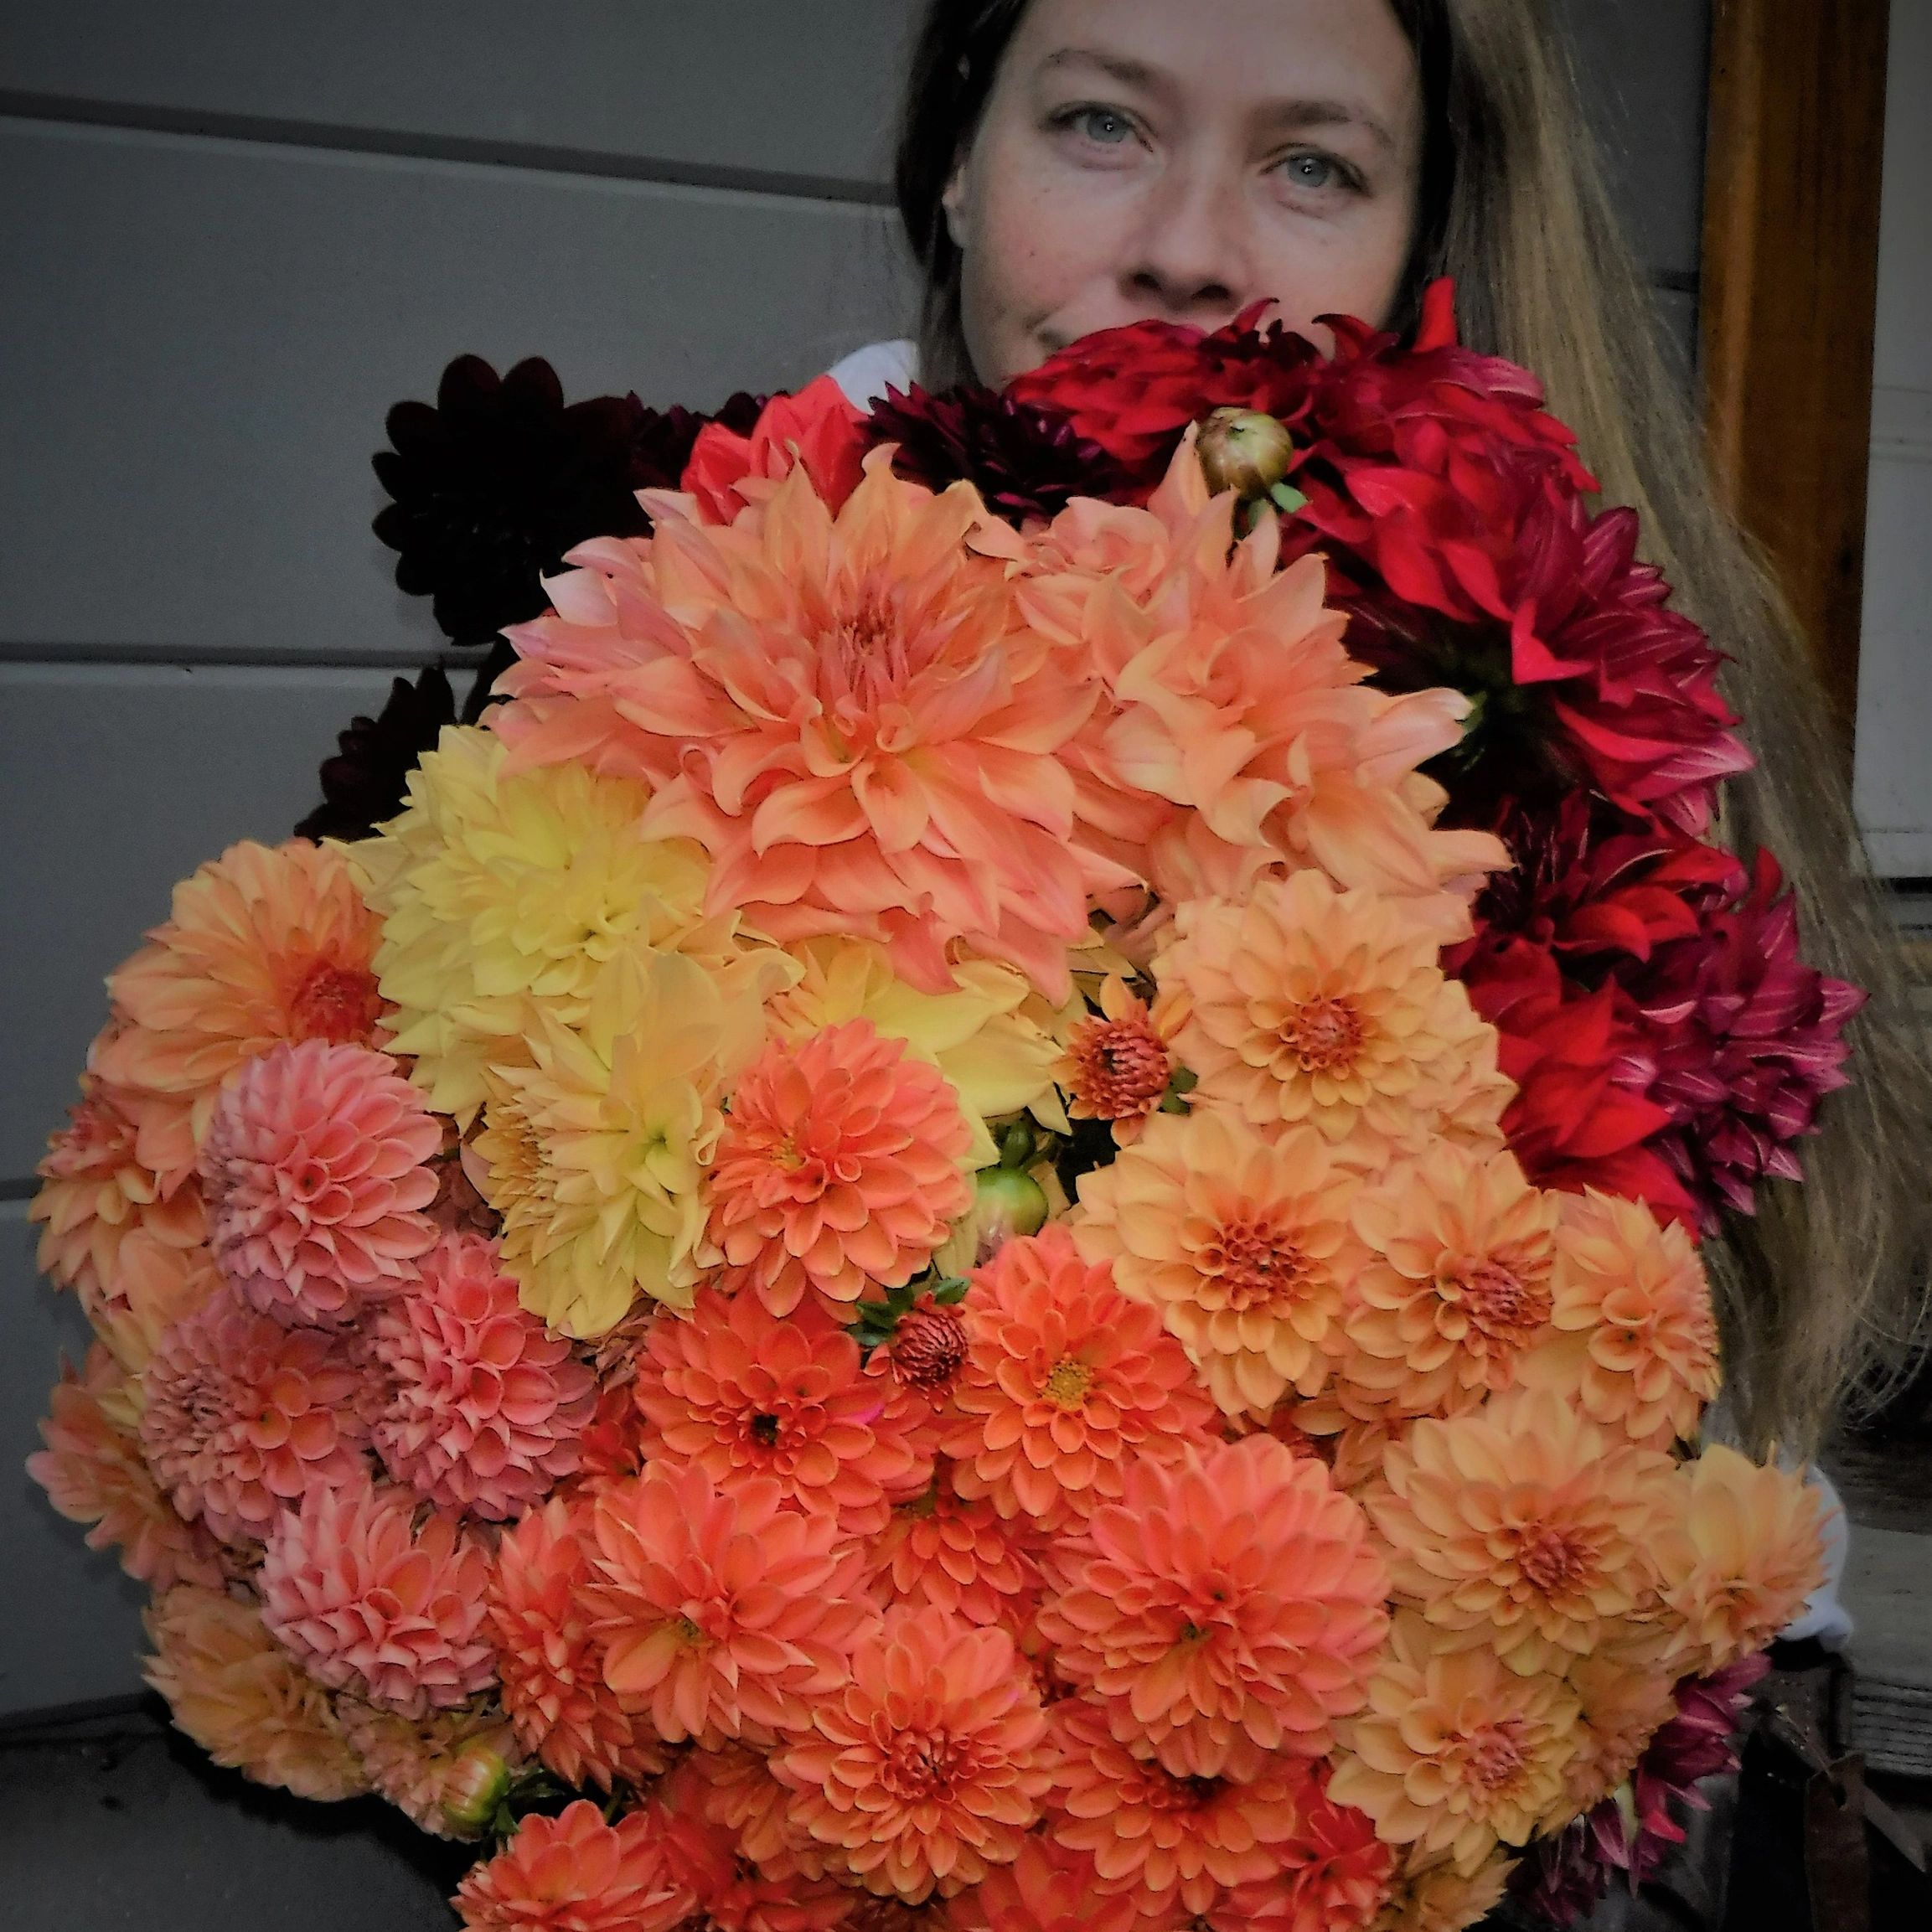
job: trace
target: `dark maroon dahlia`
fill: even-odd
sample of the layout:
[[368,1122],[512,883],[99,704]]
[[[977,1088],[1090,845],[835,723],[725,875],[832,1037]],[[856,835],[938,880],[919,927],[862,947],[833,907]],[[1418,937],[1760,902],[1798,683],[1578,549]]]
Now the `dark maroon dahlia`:
[[338,752],[323,763],[318,774],[323,800],[295,828],[298,837],[353,840],[365,837],[403,807],[409,773],[435,744],[443,726],[456,721],[457,711],[451,685],[441,668],[431,665],[413,682],[398,676],[381,710],[376,716],[356,715],[338,736]]

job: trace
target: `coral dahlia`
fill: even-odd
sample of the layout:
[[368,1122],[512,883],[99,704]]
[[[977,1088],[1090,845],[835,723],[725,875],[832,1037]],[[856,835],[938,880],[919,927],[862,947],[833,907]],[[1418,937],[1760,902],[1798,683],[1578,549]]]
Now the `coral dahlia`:
[[788,1504],[833,1515],[848,1535],[869,1535],[884,1527],[893,1501],[918,1492],[930,1468],[912,1439],[920,1406],[904,1399],[882,1402],[881,1384],[864,1374],[859,1350],[848,1331],[814,1309],[781,1321],[755,1295],[702,1294],[690,1319],[667,1318],[652,1325],[633,1392],[644,1425],[643,1445],[648,1464],[669,1472],[698,1465],[725,1494],[759,1479],[774,1480]]
[[[1054,1837],[1035,1835],[1026,1838],[1016,1859],[989,1870],[977,1888],[958,1898],[952,1915],[941,1920],[947,1932],[1137,1932],[1137,1929],[1164,1927],[1165,1917],[1144,1918],[1132,1892],[1104,1893],[1097,1888],[1092,1858],[1067,1850]],[[881,1918],[876,1924],[861,1912],[852,1922],[854,1932],[918,1932],[922,1920]]]
[[416,1500],[406,1492],[364,1480],[337,1489],[311,1487],[297,1511],[286,1512],[271,1533],[261,1574],[265,1621],[276,1635],[318,1681],[412,1718],[461,1704],[496,1683],[494,1654],[484,1626],[491,1562],[486,1545],[447,1516],[432,1512],[418,1527]]
[[277,1046],[246,1063],[226,1083],[213,1111],[200,1153],[200,1172],[215,1260],[254,1305],[281,1320],[339,1326],[354,1319],[361,1304],[414,1278],[416,1260],[434,1240],[435,1227],[424,1211],[437,1193],[437,1177],[426,1164],[441,1146],[442,1128],[387,1054],[361,1046],[314,1040]]
[[1263,1417],[1290,1391],[1314,1396],[1330,1375],[1329,1341],[1365,1253],[1348,1219],[1360,1177],[1334,1163],[1317,1133],[1304,1127],[1269,1140],[1232,1113],[1209,1110],[1183,1118],[1161,1115],[1109,1166],[1082,1175],[1074,1233],[1084,1253],[1109,1260],[1121,1293],[1157,1309],[1227,1414]]
[[377,1311],[369,1322],[366,1345],[383,1378],[371,1428],[372,1441],[392,1477],[443,1508],[498,1520],[516,1516],[579,1467],[581,1437],[595,1412],[597,1388],[591,1369],[519,1303],[517,1284],[500,1268],[494,1243],[477,1234],[445,1235],[422,1258],[416,1284]]
[[185,1518],[202,1521],[223,1542],[240,1544],[265,1537],[304,1494],[359,1480],[366,1426],[354,1406],[360,1377],[344,1345],[321,1330],[289,1330],[250,1309],[233,1289],[226,1289],[165,1332],[142,1378],[141,1442],[157,1479]]
[[977,1625],[1002,1624],[1015,1632],[1023,1630],[1037,1601],[1040,1579],[1029,1519],[1004,1517],[989,1498],[963,1498],[955,1487],[952,1464],[942,1458],[927,1490],[895,1507],[889,1523],[870,1547],[871,1595],[882,1611],[896,1602],[914,1609],[930,1605]]
[[953,1483],[962,1498],[987,1497],[1004,1518],[1028,1518],[1042,1531],[1062,1528],[1121,1498],[1126,1470],[1134,1459],[1175,1460],[1192,1444],[1205,1444],[1214,1416],[1181,1347],[1162,1331],[1157,1312],[1123,1295],[1107,1263],[1085,1259],[1063,1227],[1051,1223],[1036,1236],[1012,1240],[978,1273],[963,1309],[969,1353],[953,1396],[954,1419],[944,1426],[941,1447],[953,1460]]
[[1143,1124],[1165,1098],[1179,1062],[1145,1002],[1129,992],[1118,975],[1110,975],[1099,989],[1099,1014],[1084,1016],[1073,1027],[1056,1075],[1068,1096],[1068,1113],[1075,1118],[1101,1119],[1112,1123],[1115,1141],[1125,1146],[1137,1138]]
[[1036,1687],[1009,1634],[997,1628],[975,1627],[934,1609],[888,1611],[881,1636],[854,1653],[849,1681],[809,1707],[810,1731],[789,1742],[772,1762],[776,1775],[795,1791],[792,1816],[866,1888],[917,1903],[932,1893],[953,1893],[1018,1855],[1051,1779],[1045,1718]]
[[525,1817],[504,1849],[468,1873],[452,1901],[472,1932],[668,1932],[689,1914],[694,1899],[671,1874],[659,1836],[648,1812],[635,1812],[608,1824],[597,1804],[581,1799],[554,1818],[538,1814]]
[[907,1056],[902,1042],[881,1038],[869,1020],[859,1019],[816,1033],[801,1045],[775,1041],[738,1080],[709,1179],[710,1237],[776,1316],[790,1315],[809,1291],[833,1304],[858,1301],[874,1286],[900,1287],[922,1267],[972,1198],[963,1171],[970,1136],[955,1093],[934,1066]]
[[1263,1434],[1191,1454],[1176,1466],[1139,1460],[1129,1466],[1121,1501],[1097,1510],[1079,1536],[1051,1550],[1039,1629],[1056,1647],[1056,1669],[1103,1702],[1118,1738],[1151,1748],[1167,1769],[1181,1775],[1252,1777],[1271,1751],[1315,1757],[1330,1748],[1335,1718],[1359,1707],[1387,1628],[1387,1578],[1357,1506],[1332,1488],[1326,1470]]
[[844,1681],[852,1646],[873,1618],[862,1596],[861,1557],[829,1514],[803,1515],[787,1507],[776,1480],[756,1477],[723,1494],[698,1464],[674,1473],[648,1470],[641,1479],[603,1490],[593,1504],[594,1577],[583,1598],[596,1616],[593,1632],[606,1645],[606,1681],[668,1742],[720,1743],[753,1728],[796,1727],[806,1721],[809,1702]]

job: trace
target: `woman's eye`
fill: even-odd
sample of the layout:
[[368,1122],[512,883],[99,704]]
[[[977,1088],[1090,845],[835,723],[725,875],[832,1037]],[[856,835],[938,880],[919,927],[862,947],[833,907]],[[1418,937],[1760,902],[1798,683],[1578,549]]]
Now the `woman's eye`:
[[1072,109],[1056,117],[1057,125],[1077,132],[1098,145],[1118,146],[1133,138],[1134,127],[1126,116],[1115,111],[1103,107],[1088,106]]
[[1288,157],[1278,164],[1286,179],[1296,188],[1315,191],[1351,184],[1345,170],[1333,157],[1316,152],[1300,152]]

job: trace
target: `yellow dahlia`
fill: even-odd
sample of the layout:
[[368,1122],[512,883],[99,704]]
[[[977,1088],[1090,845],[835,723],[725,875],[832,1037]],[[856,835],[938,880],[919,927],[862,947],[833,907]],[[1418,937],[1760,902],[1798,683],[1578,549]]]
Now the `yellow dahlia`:
[[1578,1701],[1562,1678],[1547,1674],[1518,1675],[1485,1647],[1444,1650],[1439,1634],[1412,1614],[1397,1618],[1386,1652],[1368,1685],[1366,1710],[1343,1723],[1330,1796],[1369,1814],[1384,1842],[1413,1847],[1418,1856],[1446,1855],[1464,1878],[1474,1875],[1498,1844],[1520,1847],[1536,1832],[1561,1825],[1568,1816],[1565,1777],[1577,1748]]
[[1179,907],[1173,941],[1155,962],[1175,1052],[1197,1078],[1200,1101],[1229,1104],[1260,1128],[1309,1124],[1332,1144],[1356,1140],[1415,1154],[1444,1134],[1486,1149],[1502,1145],[1497,1120],[1513,1089],[1495,1068],[1496,1034],[1473,1012],[1463,987],[1445,979],[1437,962],[1441,937],[1399,901],[1359,890],[1341,892],[1313,870],[1261,882],[1244,901],[1202,901]]
[[1463,1932],[1485,1920],[1504,1900],[1516,1860],[1499,1849],[1483,1860],[1472,1873],[1465,1873],[1453,1859],[1440,1856],[1411,1856],[1396,1881],[1392,1897],[1373,1924],[1372,1932]]
[[437,1109],[467,1124],[485,1099],[487,1069],[528,1061],[523,1041],[539,1005],[567,1027],[584,1022],[598,972],[617,953],[637,944],[714,953],[728,947],[730,920],[706,927],[701,907],[710,873],[701,850],[687,841],[643,839],[638,825],[651,793],[646,785],[569,762],[504,777],[505,745],[490,731],[450,726],[408,779],[409,803],[375,836],[347,850],[368,904],[384,921],[375,964],[385,997],[395,1005],[393,1050],[415,1060],[414,1077]]
[[1685,1630],[1676,1666],[1682,1674],[1708,1675],[1763,1647],[1794,1619],[1807,1598],[1824,1580],[1823,1508],[1819,1491],[1799,1476],[1775,1466],[1759,1466],[1721,1444],[1707,1449],[1681,1473],[1680,1513],[1659,1546],[1666,1601]]
[[1669,1515],[1677,1475],[1671,1459],[1608,1435],[1553,1395],[1516,1390],[1452,1421],[1422,1420],[1384,1455],[1385,1489],[1368,1498],[1368,1511],[1387,1544],[1396,1592],[1439,1631],[1475,1633],[1516,1671],[1563,1671],[1571,1656],[1588,1656],[1626,1621],[1650,1614],[1658,1578],[1651,1550]]
[[888,451],[874,451],[862,480],[834,515],[801,464],[757,508],[727,529],[701,523],[666,502],[650,539],[587,545],[575,554],[581,567],[548,585],[555,611],[519,629],[519,659],[500,683],[514,700],[491,720],[513,747],[513,769],[571,759],[641,777],[657,788],[643,824],[651,836],[693,836],[713,857],[709,899],[786,943],[840,932],[887,944],[899,974],[927,990],[947,990],[954,948],[1015,964],[1052,998],[1066,996],[1067,947],[1086,932],[1088,893],[1131,881],[1076,839],[1076,785],[1060,754],[1093,709],[1098,683],[1024,622],[1005,562],[978,554],[970,540],[989,519],[973,487],[959,483],[938,496],[895,475]]
[[1318,1134],[1304,1129],[1268,1140],[1234,1115],[1210,1110],[1185,1118],[1158,1115],[1112,1165],[1082,1175],[1074,1232],[1086,1253],[1110,1261],[1121,1293],[1153,1305],[1195,1362],[1226,1413],[1263,1416],[1290,1390],[1311,1397],[1329,1375],[1328,1343],[1363,1253],[1348,1217],[1360,1179],[1332,1163]]
[[322,1685],[302,1669],[266,1628],[253,1599],[223,1590],[185,1583],[153,1599],[143,1617],[155,1654],[147,1661],[146,1680],[168,1703],[175,1723],[219,1763],[263,1784],[282,1786],[309,1799],[334,1801],[366,1790],[368,1783]]
[[723,1124],[718,1102],[728,1081],[754,1054],[762,1032],[762,1000],[785,973],[777,954],[758,953],[715,971],[681,953],[630,952],[616,956],[600,976],[581,1030],[571,1031],[540,1010],[529,1066],[493,1068],[483,1131],[470,1144],[486,1199],[504,1217],[502,1263],[518,1281],[523,1305],[569,1335],[593,1338],[613,1328],[641,1294],[688,1308],[700,1270],[718,1258],[706,1242],[700,1180]]
[[1548,1330],[1558,1198],[1531,1187],[1511,1154],[1488,1154],[1443,1142],[1382,1185],[1366,1190],[1355,1204],[1352,1223],[1371,1253],[1357,1277],[1342,1325],[1347,1346],[1336,1372],[1335,1392],[1345,1410],[1367,1420],[1385,1411],[1401,1415],[1454,1413],[1513,1384],[1518,1358]]
[[1679,1224],[1659,1222],[1645,1205],[1590,1191],[1563,1198],[1553,1284],[1553,1330],[1521,1364],[1521,1381],[1572,1395],[1592,1418],[1637,1442],[1660,1448],[1695,1438],[1703,1407],[1715,1397],[1719,1381],[1717,1327],[1709,1288],[1691,1237]]
[[137,1113],[137,1145],[142,1163],[163,1176],[189,1168],[223,1081],[244,1062],[285,1041],[371,1045],[383,1009],[371,963],[380,925],[361,900],[348,864],[338,852],[297,839],[276,848],[241,842],[174,887],[170,918],[108,980],[120,1025],[96,1042],[90,1071],[111,1086],[137,1090],[154,1103]]

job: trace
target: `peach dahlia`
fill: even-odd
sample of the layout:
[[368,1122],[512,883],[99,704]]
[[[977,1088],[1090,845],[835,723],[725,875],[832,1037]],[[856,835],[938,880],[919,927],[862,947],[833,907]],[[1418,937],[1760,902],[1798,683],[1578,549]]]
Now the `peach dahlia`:
[[540,1814],[526,1816],[503,1850],[471,1869],[452,1901],[471,1932],[671,1932],[692,1907],[691,1895],[671,1875],[658,1833],[647,1813],[633,1813],[610,1824],[595,1803],[580,1799],[554,1818]]

